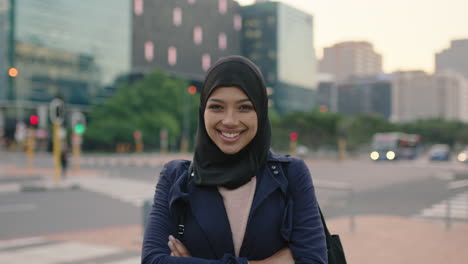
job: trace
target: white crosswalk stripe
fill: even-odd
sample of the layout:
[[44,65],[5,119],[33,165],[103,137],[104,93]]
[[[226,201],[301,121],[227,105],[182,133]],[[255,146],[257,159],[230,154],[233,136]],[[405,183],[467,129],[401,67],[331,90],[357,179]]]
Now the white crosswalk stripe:
[[145,200],[152,199],[154,194],[155,184],[121,178],[102,176],[100,177],[83,177],[70,179],[71,183],[80,185],[78,186],[83,189],[103,194],[111,197],[131,204],[135,206],[141,207]]
[[468,191],[466,191],[456,195],[448,200],[444,200],[440,202],[435,204],[429,208],[423,210],[415,217],[420,218],[427,218],[446,219],[448,212],[448,204],[450,207],[450,218],[454,220],[468,220]]
[[53,241],[40,237],[3,241],[0,240],[0,264],[23,263],[48,264],[69,263],[93,263],[122,264],[139,263],[140,259],[139,254],[112,247],[107,246],[74,242],[63,242]]
[[9,193],[20,192],[21,190],[21,184],[17,183],[0,183],[0,194],[3,193]]

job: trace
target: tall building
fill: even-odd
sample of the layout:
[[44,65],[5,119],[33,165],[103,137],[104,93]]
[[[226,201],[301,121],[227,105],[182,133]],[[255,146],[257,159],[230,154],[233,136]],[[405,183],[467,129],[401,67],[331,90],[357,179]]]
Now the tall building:
[[382,56],[375,52],[371,43],[363,41],[350,41],[334,44],[333,46],[324,48],[323,53],[323,57],[319,64],[320,72],[333,74],[337,80],[339,82],[351,77],[361,77],[377,75],[382,72]]
[[358,114],[363,114],[376,115],[386,119],[389,119],[391,115],[391,101],[392,83],[386,78],[382,78],[382,76],[373,76],[371,77],[354,77],[338,84],[336,88],[337,98],[338,112],[346,116],[350,116]]
[[167,0],[157,0],[151,1],[133,0],[133,13],[132,62],[132,72],[137,73],[146,73],[158,68],[171,75],[198,82],[202,82],[205,71],[216,61],[223,56],[240,54],[240,35],[242,24],[242,19],[239,13],[239,4],[232,0],[185,0],[181,1]]
[[[8,46],[8,57],[13,56],[14,65],[10,65],[12,59],[5,60],[5,56],[0,55],[1,63],[16,67],[19,73],[13,84],[9,86],[6,93],[9,101],[21,101],[22,108],[34,108],[38,105],[48,103],[54,96],[61,95],[67,103],[81,107],[85,107],[94,102],[102,87],[113,82],[118,75],[129,71],[130,61],[130,0],[111,0],[95,1],[91,0],[75,1],[47,0],[42,1],[28,0],[2,0],[2,3],[7,3],[7,11],[3,11],[0,4],[0,21],[3,13],[7,13],[9,20],[7,31],[14,31],[12,40],[9,33],[7,43],[14,43],[14,47]],[[0,41],[4,41],[5,30],[3,23],[0,27]],[[0,50],[0,54],[4,54],[4,50]]]
[[317,75],[313,33],[313,16],[279,2],[262,2],[248,6],[242,7],[243,29],[242,54],[250,59],[260,67],[265,77],[267,85],[270,89],[273,106],[280,114],[292,111],[309,111],[315,106],[317,83]]
[[460,73],[461,74],[468,78],[468,39],[459,39],[457,40],[452,40],[450,47],[440,52],[435,55],[435,62],[436,72],[447,72],[447,71]]
[[392,83],[393,87],[392,100],[392,120],[398,122],[408,122],[420,119],[438,118],[452,120],[468,121],[468,83],[466,79],[459,74],[449,73],[440,73],[432,75],[427,74],[421,71],[411,71],[409,72],[397,72],[393,74]]

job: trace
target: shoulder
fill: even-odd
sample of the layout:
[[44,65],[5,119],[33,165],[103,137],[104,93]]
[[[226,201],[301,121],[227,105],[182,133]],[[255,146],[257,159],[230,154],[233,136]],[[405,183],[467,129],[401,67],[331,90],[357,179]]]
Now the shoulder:
[[302,159],[290,156],[286,156],[280,155],[270,151],[268,159],[268,163],[272,163],[281,164],[283,168],[289,172],[291,171],[306,170],[308,173],[308,168],[304,161]]
[[166,178],[170,181],[175,181],[179,176],[183,174],[183,172],[187,171],[191,163],[191,161],[187,160],[173,160],[164,164],[164,165],[160,173],[160,178]]

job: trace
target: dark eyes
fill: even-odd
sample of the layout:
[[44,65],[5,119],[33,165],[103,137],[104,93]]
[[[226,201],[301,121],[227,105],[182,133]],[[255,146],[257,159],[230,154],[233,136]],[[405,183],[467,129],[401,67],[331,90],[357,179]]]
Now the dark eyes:
[[[249,111],[254,110],[254,107],[252,105],[248,104],[243,104],[239,106],[239,110],[243,112],[245,112]],[[206,108],[213,110],[215,110],[219,111],[224,109],[224,107],[222,105],[218,104],[211,104]]]

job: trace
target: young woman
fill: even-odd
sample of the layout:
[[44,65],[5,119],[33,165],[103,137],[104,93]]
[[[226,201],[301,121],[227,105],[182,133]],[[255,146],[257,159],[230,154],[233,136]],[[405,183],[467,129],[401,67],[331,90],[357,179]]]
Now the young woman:
[[199,123],[193,162],[178,160],[167,163],[161,172],[156,189],[153,207],[148,220],[143,244],[142,263],[216,264],[221,263],[265,264],[274,263],[327,263],[326,241],[309,170],[303,161],[295,158],[279,156],[269,151],[271,132],[268,116],[268,99],[263,77],[257,66],[247,59],[239,56],[230,56],[221,59],[207,71],[200,96]]

